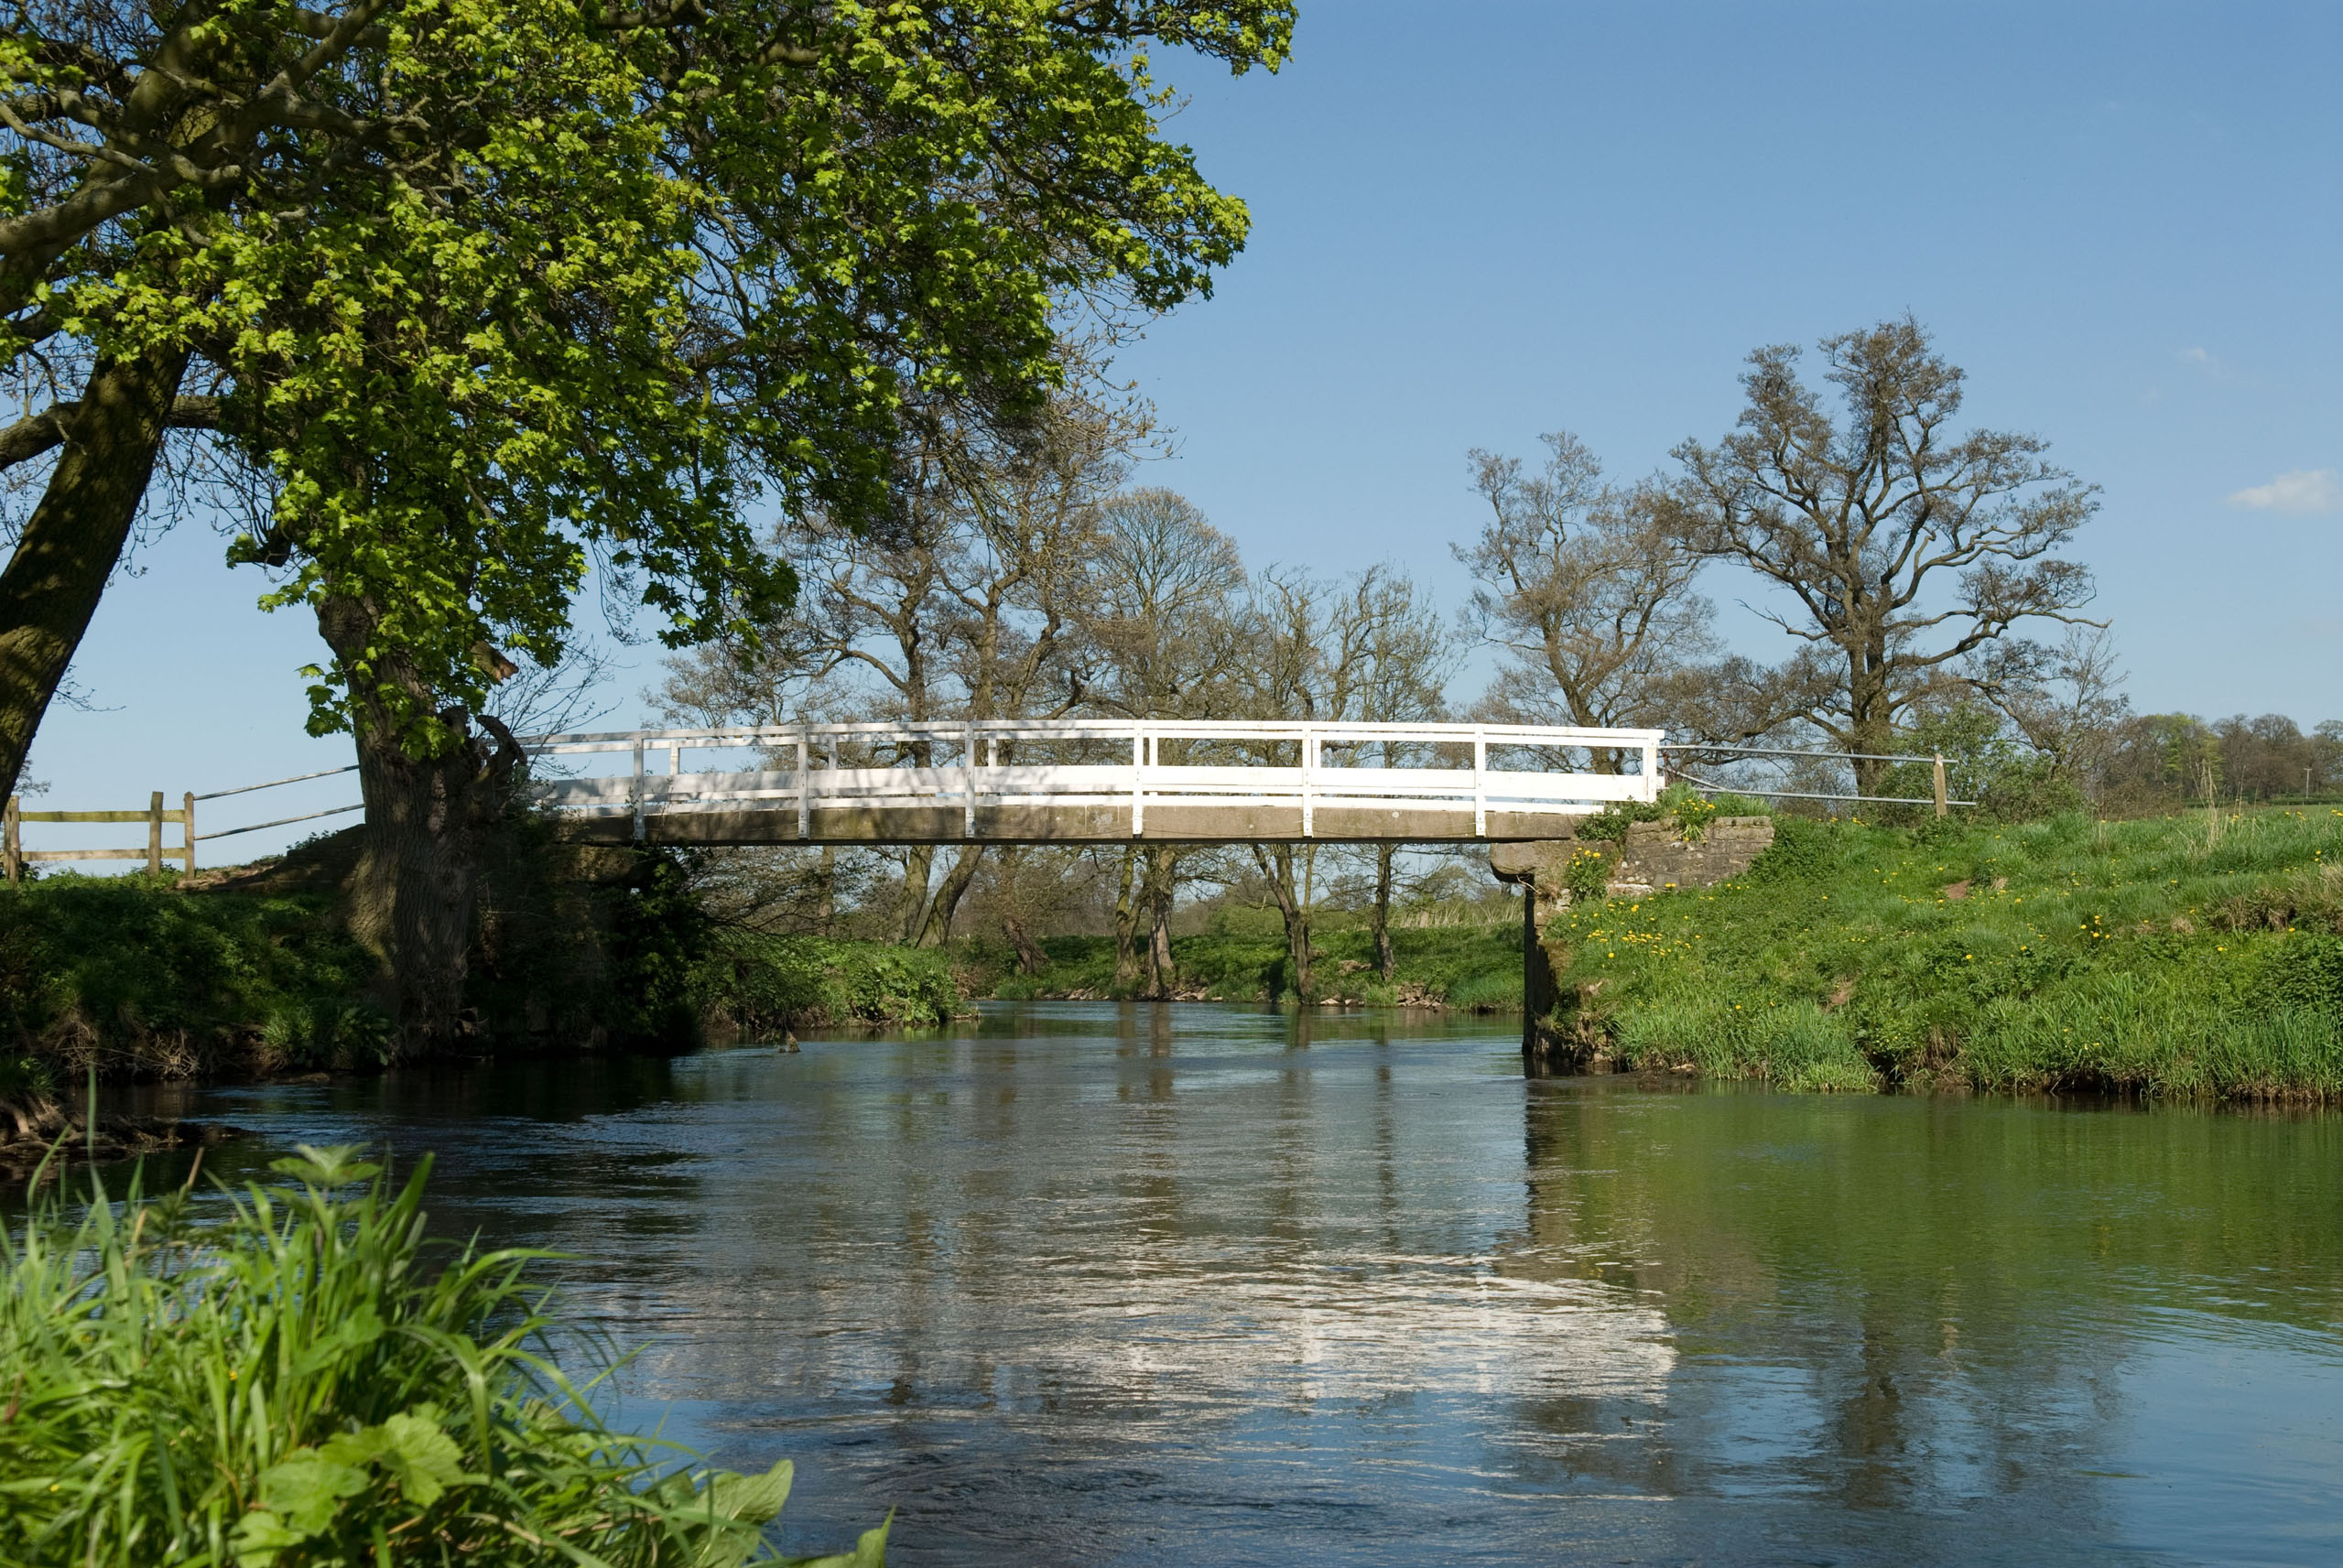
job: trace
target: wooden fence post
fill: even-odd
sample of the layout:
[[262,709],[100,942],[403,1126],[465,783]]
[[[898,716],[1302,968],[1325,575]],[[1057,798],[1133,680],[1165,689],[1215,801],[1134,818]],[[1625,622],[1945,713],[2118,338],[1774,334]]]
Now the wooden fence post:
[[1947,791],[1945,759],[1939,754],[1935,756],[1933,767],[1933,785],[1935,814],[1939,818],[1947,816]]
[[195,797],[191,791],[184,794],[183,811],[185,874],[191,878],[196,871],[196,827]]
[[151,793],[147,816],[148,838],[146,856],[148,875],[154,876],[161,875],[164,792],[157,790]]
[[20,829],[20,796],[12,795],[5,803],[4,833],[5,848],[0,848],[0,858],[4,858],[6,879],[13,885],[20,881],[22,865]]

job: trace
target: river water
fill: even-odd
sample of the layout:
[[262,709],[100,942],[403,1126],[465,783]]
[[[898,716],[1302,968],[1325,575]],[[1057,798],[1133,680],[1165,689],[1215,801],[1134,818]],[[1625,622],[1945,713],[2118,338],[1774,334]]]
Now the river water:
[[183,1107],[262,1133],[214,1164],[247,1172],[296,1140],[437,1151],[436,1226],[560,1249],[570,1302],[645,1352],[624,1372],[620,1414],[743,1467],[797,1461],[784,1549],[830,1550],[895,1509],[890,1562],[903,1564],[1979,1563],[2336,1563],[2343,1552],[2343,1119],[1998,1100],[1809,1097],[1520,1077],[1514,1022],[1398,1014],[1295,1017],[1228,1005],[999,1004],[958,1030],[641,1060],[531,1064],[201,1092]]

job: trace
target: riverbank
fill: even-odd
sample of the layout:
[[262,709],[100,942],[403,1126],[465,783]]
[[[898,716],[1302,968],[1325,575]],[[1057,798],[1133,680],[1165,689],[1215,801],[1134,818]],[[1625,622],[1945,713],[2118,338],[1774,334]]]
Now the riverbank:
[[[1520,914],[1500,908],[1493,921],[1473,909],[1455,925],[1394,926],[1391,933],[1395,968],[1388,979],[1376,971],[1372,932],[1363,915],[1329,913],[1319,916],[1313,942],[1319,1003],[1452,1008],[1476,1011],[1519,1011],[1524,998]],[[1275,1001],[1294,1000],[1286,945],[1279,919],[1272,910],[1233,909],[1216,913],[1209,931],[1171,938],[1178,1000]],[[1102,999],[1130,991],[1115,980],[1115,942],[1110,935],[1046,937],[1037,944],[1050,961],[1038,974],[1021,971],[1008,945],[980,940],[960,944],[954,952],[970,991],[1003,1000]]]
[[[148,877],[90,878],[66,872],[0,890],[0,1108],[40,1108],[94,1068],[107,1080],[251,1076],[380,1067],[390,1062],[394,1033],[376,997],[380,965],[350,930],[336,893],[324,891],[241,892],[231,875],[190,890]],[[570,1054],[606,1049],[681,1050],[706,1039],[778,1037],[789,1029],[841,1025],[931,1025],[953,1017],[961,1005],[949,961],[938,952],[746,930],[710,921],[655,867],[653,875],[598,886],[579,881],[486,912],[468,990],[469,1055]]]
[[2343,1098],[2343,810],[2311,808],[2111,823],[2067,815],[2041,824],[1897,829],[1783,817],[1777,842],[1744,877],[1712,889],[1580,904],[1546,924],[1545,946],[1562,1000],[1547,1026],[1557,1063],[1834,1089],[2065,1089],[2278,1100]]

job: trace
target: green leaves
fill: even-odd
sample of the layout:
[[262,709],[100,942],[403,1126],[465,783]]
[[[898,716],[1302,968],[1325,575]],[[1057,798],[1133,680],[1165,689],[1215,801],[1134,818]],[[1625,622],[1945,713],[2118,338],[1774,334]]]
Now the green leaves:
[[[755,1477],[708,1470],[654,1476],[673,1450],[610,1432],[543,1349],[556,1325],[524,1276],[530,1254],[430,1249],[423,1238],[422,1172],[394,1187],[353,1148],[305,1149],[277,1165],[293,1184],[245,1189],[221,1224],[192,1225],[181,1195],[149,1201],[134,1190],[119,1214],[100,1195],[72,1224],[44,1205],[0,1247],[0,1546],[11,1568],[135,1568],[163,1562],[222,1568],[354,1568],[392,1561],[514,1568],[559,1561],[605,1568],[731,1568],[771,1558],[762,1533],[786,1498],[791,1472],[786,1462]],[[883,1529],[842,1562],[877,1564]]]
[[316,1448],[299,1448],[261,1473],[257,1509],[242,1517],[234,1537],[238,1568],[271,1568],[280,1552],[328,1532],[353,1503],[371,1514],[412,1512],[398,1529],[417,1521],[452,1487],[485,1479],[464,1472],[461,1447],[442,1428],[439,1408],[428,1403],[394,1415],[383,1423],[335,1435]]
[[[265,491],[263,512],[231,557],[277,571],[266,608],[362,602],[368,627],[309,687],[315,731],[355,723],[354,687],[418,754],[450,743],[439,708],[481,705],[493,677],[474,647],[558,658],[575,599],[597,575],[616,604],[641,603],[674,643],[746,634],[797,589],[788,567],[758,546],[763,514],[817,511],[851,525],[880,513],[906,409],[944,399],[1000,415],[1031,408],[1062,376],[1056,339],[1066,307],[1153,314],[1200,292],[1242,245],[1250,219],[1160,127],[1171,89],[1154,76],[1148,48],[1165,43],[1242,70],[1283,63],[1294,22],[1290,0],[1177,0],[1065,6],[1053,0],[849,0],[825,6],[736,0],[621,23],[600,0],[396,0],[325,70],[299,64],[317,45],[308,12],[272,0],[159,17],[154,37],[64,39],[157,81],[160,54],[177,49],[184,127],[212,127],[199,157],[241,176],[151,200],[44,264],[30,290],[53,294],[70,333],[100,356],[161,343],[190,347],[225,391],[223,438]],[[54,76],[18,42],[12,74],[25,90]],[[0,210],[34,200],[16,178],[0,185]]]

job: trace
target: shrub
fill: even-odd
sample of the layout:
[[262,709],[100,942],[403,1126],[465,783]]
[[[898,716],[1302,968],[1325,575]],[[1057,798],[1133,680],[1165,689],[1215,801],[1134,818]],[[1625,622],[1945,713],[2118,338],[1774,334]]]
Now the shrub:
[[[134,1190],[118,1211],[100,1190],[73,1221],[47,1199],[0,1246],[0,1386],[9,1390],[0,1430],[0,1559],[17,1568],[123,1568],[160,1563],[232,1568],[353,1568],[360,1563],[726,1567],[769,1559],[761,1529],[781,1508],[791,1479],[787,1462],[756,1477],[707,1470],[654,1476],[673,1447],[612,1433],[546,1353],[556,1323],[525,1273],[537,1253],[453,1249],[439,1271],[426,1269],[421,1202],[428,1162],[396,1190],[349,1149],[309,1150],[275,1166],[289,1182],[233,1195],[224,1221],[200,1222],[184,1191],[157,1199]],[[850,1554],[819,1560],[841,1568],[873,1568],[884,1560],[884,1524]]]
[[1622,842],[1630,824],[1650,821],[1671,821],[1687,841],[1698,842],[1704,837],[1707,823],[1719,815],[1765,815],[1765,807],[1741,795],[1725,793],[1710,797],[1690,784],[1681,782],[1667,786],[1654,802],[1626,801],[1608,803],[1601,811],[1578,820],[1573,836],[1585,842]]
[[1575,849],[1563,869],[1563,880],[1574,903],[1600,899],[1606,896],[1612,868],[1612,857],[1599,849],[1582,847]]
[[380,1059],[387,1039],[386,1022],[365,997],[375,962],[328,916],[322,896],[191,895],[143,877],[90,878],[68,873],[0,890],[0,1029],[73,1077],[94,1057],[109,1071],[136,1076],[177,1076],[211,1067],[257,1048],[265,1065],[358,1065]]

